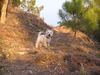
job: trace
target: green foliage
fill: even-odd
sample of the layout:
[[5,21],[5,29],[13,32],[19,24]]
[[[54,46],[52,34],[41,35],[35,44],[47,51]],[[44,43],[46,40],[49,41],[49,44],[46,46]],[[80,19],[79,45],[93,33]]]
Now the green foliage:
[[29,11],[30,9],[31,11],[34,10],[35,0],[31,0],[28,4]]
[[21,0],[12,0],[12,4],[15,6],[19,6],[21,4]]
[[23,0],[20,6],[21,9],[29,13],[31,13],[38,16],[40,15],[41,10],[43,10],[44,6],[43,5],[39,7],[37,6],[35,6],[36,0]]
[[97,15],[93,9],[89,9],[84,15],[84,19],[87,21],[84,21],[88,24],[86,24],[86,28],[88,32],[92,32],[98,28],[98,19]]
[[63,6],[64,10],[69,13],[73,15],[75,15],[79,16],[79,14],[81,14],[83,10],[83,4],[82,6],[83,0],[72,0],[72,2],[65,2]]
[[96,4],[100,7],[100,0],[94,0]]
[[93,35],[96,40],[100,42],[100,0],[94,0],[95,4],[95,11],[97,15],[98,19],[98,26],[99,26],[97,30],[95,31]]
[[35,6],[33,11],[31,12],[35,15],[40,16],[40,12],[43,10],[44,6],[43,5],[39,7],[37,6]]
[[96,10],[96,6],[93,0],[73,0],[70,2],[66,1],[63,5],[62,9],[59,10],[59,15],[61,19],[61,21],[59,22],[62,26],[63,25],[70,27],[74,30],[80,30],[88,33],[92,33],[96,30],[98,29],[98,15],[96,11],[98,11],[98,12],[100,11]]
[[98,25],[99,23],[99,27],[98,30],[95,31],[93,36],[94,36],[95,39],[100,42],[100,19]]
[[29,11],[33,11],[34,10],[34,6],[36,2],[35,0],[22,0],[21,7],[23,10]]
[[100,58],[100,54],[96,54],[96,57]]

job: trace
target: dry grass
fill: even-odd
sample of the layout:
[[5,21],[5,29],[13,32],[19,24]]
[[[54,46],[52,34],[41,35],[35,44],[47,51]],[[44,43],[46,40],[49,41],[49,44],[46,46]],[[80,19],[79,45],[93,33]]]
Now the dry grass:
[[[46,29],[50,27],[46,25],[41,19],[37,19],[37,17],[32,15],[33,14],[27,14],[22,12],[12,11],[8,14],[6,25],[0,25],[0,53],[5,55],[6,59],[8,59],[9,60],[4,60],[4,65],[8,65],[8,69],[11,73],[8,74],[8,73],[4,75],[20,75],[18,74],[24,75],[71,75],[67,73],[73,72],[69,70],[71,69],[69,68],[74,69],[73,73],[76,70],[82,74],[83,75],[85,75],[86,72],[83,65],[83,68],[82,65],[79,71],[78,63],[82,63],[81,62],[88,65],[84,67],[90,69],[88,68],[94,67],[95,64],[97,66],[93,60],[90,60],[91,56],[96,57],[95,56],[95,50],[96,50],[94,42],[88,37],[84,34],[78,31],[77,34],[77,38],[73,37],[73,32],[71,29],[64,27],[58,27],[54,29],[55,31],[54,35],[51,42],[51,48],[49,49],[45,49],[39,50],[34,47],[34,46],[37,36],[38,31]],[[69,56],[65,57],[66,53],[68,55],[69,53]],[[91,54],[92,51],[94,51],[94,54]],[[87,58],[87,55],[90,55],[90,57]],[[99,62],[99,60],[95,61],[98,62]],[[31,74],[30,73],[29,71],[31,71]],[[52,72],[50,71],[51,69],[52,71]],[[67,59],[64,59],[65,58]]]
[[36,64],[42,66],[46,68],[50,67],[51,65],[60,63],[62,60],[62,56],[63,55],[59,56],[59,53],[56,53],[51,50],[43,50],[38,52],[40,53],[36,56],[35,61]]

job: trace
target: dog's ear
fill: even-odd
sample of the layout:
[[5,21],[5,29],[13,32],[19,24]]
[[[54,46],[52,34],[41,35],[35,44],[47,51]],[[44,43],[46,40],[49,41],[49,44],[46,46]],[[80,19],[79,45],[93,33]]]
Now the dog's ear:
[[51,30],[47,28],[46,31]]
[[49,30],[50,29],[46,29],[45,33],[47,34]]

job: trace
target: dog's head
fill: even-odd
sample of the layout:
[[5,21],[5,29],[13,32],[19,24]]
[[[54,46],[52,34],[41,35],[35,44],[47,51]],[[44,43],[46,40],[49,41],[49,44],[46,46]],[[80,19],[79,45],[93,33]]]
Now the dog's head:
[[52,37],[54,32],[52,31],[54,30],[48,29],[47,28],[45,35],[48,37]]

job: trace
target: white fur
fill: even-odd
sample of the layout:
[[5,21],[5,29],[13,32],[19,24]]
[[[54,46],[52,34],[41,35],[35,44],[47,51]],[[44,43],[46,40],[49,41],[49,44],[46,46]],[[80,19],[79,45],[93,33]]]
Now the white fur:
[[51,38],[53,35],[53,30],[47,29],[46,31],[46,35],[49,35],[49,33]]
[[[42,33],[44,33],[42,31],[38,33],[38,35],[35,46],[37,48],[41,48],[42,46],[46,47],[46,48],[50,46],[51,39],[53,35],[53,31],[49,29],[47,30],[46,31],[43,35]],[[47,36],[49,35],[50,35],[48,39]]]

